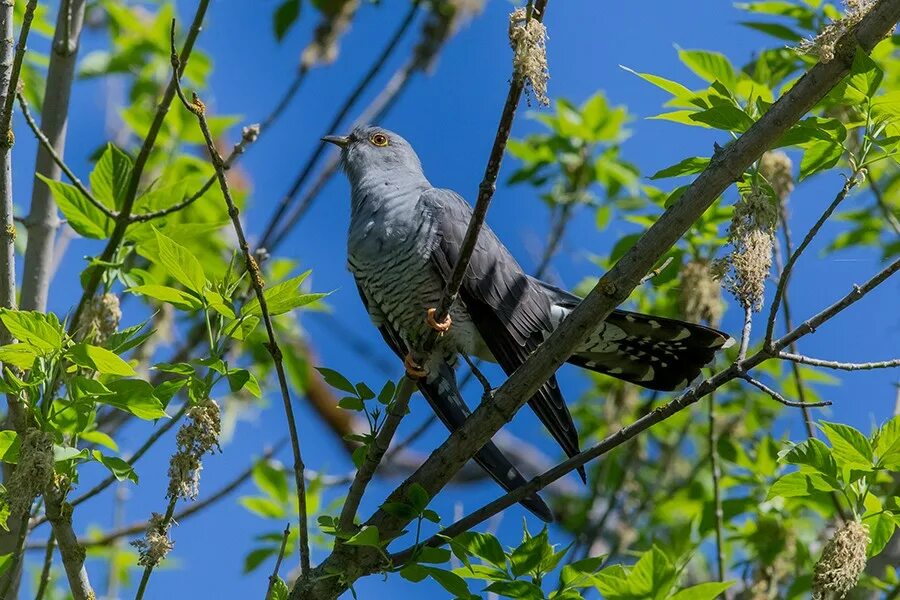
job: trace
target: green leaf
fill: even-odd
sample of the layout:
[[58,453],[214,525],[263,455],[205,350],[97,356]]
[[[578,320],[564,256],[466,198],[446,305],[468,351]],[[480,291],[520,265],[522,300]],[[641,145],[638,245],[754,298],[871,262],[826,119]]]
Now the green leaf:
[[168,274],[187,288],[201,295],[206,285],[206,278],[200,263],[193,253],[157,230],[154,229],[159,249],[155,261],[163,266]]
[[31,369],[38,355],[30,344],[22,343],[16,343],[7,345],[0,346],[0,361],[4,364],[11,365],[23,370]]
[[[305,294],[300,292],[300,287],[311,271],[307,271],[302,274],[264,290],[264,296],[270,316],[276,316],[309,304],[329,295],[320,293],[311,293]],[[244,315],[262,316],[258,298],[256,296],[246,303],[241,312]]]
[[365,407],[363,400],[356,396],[347,396],[342,398],[338,402],[338,406],[343,409],[358,412],[364,411]]
[[454,543],[467,552],[502,569],[506,570],[506,556],[500,543],[494,535],[471,531],[462,533],[454,538]]
[[671,177],[700,173],[708,166],[710,159],[705,157],[689,157],[676,164],[661,170],[651,176],[651,179],[661,179]]
[[275,555],[278,549],[273,547],[264,547],[254,549],[245,556],[243,570],[244,574],[250,573],[262,564],[268,557]]
[[346,545],[357,546],[361,546],[380,547],[378,527],[373,526],[365,526],[356,534],[344,542]]
[[390,403],[393,400],[396,389],[396,387],[393,381],[388,380],[383,386],[379,393],[377,397],[379,403],[386,405]]
[[867,556],[870,558],[879,554],[884,548],[893,536],[894,530],[897,525],[894,515],[889,511],[885,511],[869,519],[864,519],[864,521],[869,527],[870,543],[867,550]]
[[592,585],[592,576],[603,563],[605,556],[599,556],[582,559],[563,566],[560,576],[560,580],[564,587],[573,587],[571,588],[586,587]]
[[66,353],[67,358],[79,366],[91,369],[103,374],[123,376],[128,377],[137,375],[134,368],[120,357],[104,348],[85,343],[79,343],[72,346]]
[[48,186],[55,201],[69,225],[81,236],[96,239],[105,239],[111,234],[114,224],[102,211],[91,203],[75,186],[49,179],[38,173],[35,175]]
[[213,290],[204,290],[203,295],[209,305],[220,314],[224,316],[228,319],[235,319],[236,315],[230,304],[230,302],[219,293]]
[[618,65],[623,69],[639,77],[661,89],[668,92],[677,98],[685,98],[695,95],[690,89],[680,83],[655,75],[647,73],[639,73],[630,68],[623,65]]
[[470,594],[469,588],[464,579],[455,573],[434,567],[423,567],[431,578],[445,589],[456,597],[468,598]]
[[840,468],[852,468],[869,470],[874,466],[873,457],[873,449],[868,439],[860,432],[852,427],[842,424],[823,421],[818,423],[832,445],[832,453]]
[[228,381],[230,390],[236,392],[242,389],[246,389],[250,394],[257,398],[261,397],[261,391],[258,382],[251,372],[245,369],[233,369],[228,371],[226,376]]
[[850,99],[860,102],[872,97],[876,94],[884,74],[882,70],[875,61],[866,54],[862,49],[857,47],[850,75],[847,80],[848,87],[860,93],[859,96]]
[[277,40],[281,41],[299,17],[301,4],[299,0],[284,0],[277,8],[273,16],[273,28]]
[[797,42],[802,39],[801,35],[790,28],[781,24],[764,22],[749,22],[745,21],[738,24],[767,34],[779,39],[790,42]]
[[42,313],[34,311],[24,311],[5,309],[0,309],[0,319],[11,335],[19,341],[30,345],[40,354],[44,354],[61,350],[64,334],[62,328],[56,316],[50,313]]
[[8,553],[0,555],[0,576],[2,576],[10,567],[12,565],[13,553]]
[[107,383],[107,387],[115,394],[111,396],[98,396],[97,402],[109,405],[132,414],[144,420],[152,420],[168,416],[164,410],[161,402],[154,394],[154,389],[148,382],[137,379],[120,379]]
[[882,467],[894,470],[900,470],[900,415],[896,415],[881,427],[875,437],[874,447],[873,452],[878,458],[878,465]]
[[287,600],[289,594],[289,590],[287,585],[283,579],[277,575],[272,587],[271,600]]
[[252,477],[258,488],[269,496],[283,503],[288,501],[289,497],[289,489],[286,475],[283,469],[277,468],[269,460],[260,460],[254,466],[252,470]]
[[672,596],[671,600],[714,600],[733,585],[733,581],[727,582],[709,582],[696,585],[681,590]]
[[322,367],[316,367],[316,369],[322,376],[329,385],[341,391],[356,395],[356,390],[352,383],[341,374],[334,370]]
[[119,210],[123,205],[133,167],[133,162],[130,156],[112,144],[109,143],[89,176],[92,192],[95,198],[107,206]]
[[421,484],[415,482],[406,490],[406,499],[417,514],[422,512],[427,506],[430,500],[429,494]]
[[119,481],[130,480],[138,484],[138,476],[129,463],[121,458],[113,456],[106,456],[97,450],[93,450],[92,453],[93,458],[105,466],[115,477]]
[[531,537],[523,541],[509,556],[511,570],[514,576],[518,577],[535,571],[547,555],[553,552],[549,544],[546,528],[541,533],[536,536]]
[[0,462],[15,464],[17,463],[19,451],[19,441],[17,433],[11,430],[0,431]]
[[657,546],[653,546],[651,550],[644,553],[632,569],[628,577],[629,585],[637,597],[655,598],[664,597],[669,591],[674,583],[675,575],[675,569],[670,560]]
[[114,452],[118,452],[119,450],[118,446],[114,440],[110,436],[103,432],[96,430],[92,431],[86,431],[81,433],[80,436],[81,440],[93,444],[102,446]]
[[711,83],[718,80],[731,89],[736,84],[737,78],[735,71],[729,60],[722,53],[700,50],[688,50],[678,49],[679,58],[687,67],[704,80]]
[[814,174],[824,170],[832,168],[839,160],[843,152],[842,146],[832,141],[819,141],[808,145],[803,155],[800,167],[800,181]]
[[274,501],[268,498],[262,497],[241,497],[238,502],[250,512],[262,517],[267,518],[281,519],[287,514],[283,504]]
[[797,497],[803,497],[813,495],[817,492],[828,492],[837,489],[821,475],[798,472],[793,472],[778,478],[771,487],[766,498],[768,500],[778,496],[786,498]]
[[689,116],[691,120],[705,124],[717,129],[742,133],[751,127],[754,123],[753,119],[738,107],[731,105],[720,105],[694,113]]
[[541,588],[530,582],[521,580],[515,580],[511,581],[496,581],[487,586],[485,590],[499,595],[503,597],[512,598],[523,600],[543,600],[544,596],[542,592]]
[[837,465],[833,456],[830,448],[821,441],[815,438],[811,438],[803,442],[794,446],[781,456],[788,463],[807,466],[824,475],[830,477],[836,477],[838,473]]

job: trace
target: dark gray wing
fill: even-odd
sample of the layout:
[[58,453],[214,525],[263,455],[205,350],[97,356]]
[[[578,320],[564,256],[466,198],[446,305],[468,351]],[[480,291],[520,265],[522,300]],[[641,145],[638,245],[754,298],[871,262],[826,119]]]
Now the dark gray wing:
[[[517,262],[492,231],[486,225],[481,232],[460,290],[460,297],[486,345],[508,375],[515,371],[539,345],[552,329],[549,299],[522,270]],[[439,242],[432,252],[432,263],[447,281],[458,258],[472,212],[468,202],[450,190],[432,189],[423,193],[421,200],[437,217]],[[579,453],[578,434],[554,376],[547,381],[529,401],[530,406],[568,456]],[[585,479],[584,469],[579,469],[580,476]]]
[[[454,369],[444,361],[436,372],[429,372],[427,378],[418,380],[418,388],[438,417],[450,431],[454,431],[463,425],[472,412],[465,403],[458,389]],[[509,491],[526,484],[526,480],[493,442],[488,442],[472,457],[500,486]],[[369,302],[360,286],[356,286],[367,311],[387,344],[402,360],[408,351],[400,336],[380,314],[377,308]],[[531,494],[520,503],[539,518],[547,522],[553,521],[552,511],[537,494]]]

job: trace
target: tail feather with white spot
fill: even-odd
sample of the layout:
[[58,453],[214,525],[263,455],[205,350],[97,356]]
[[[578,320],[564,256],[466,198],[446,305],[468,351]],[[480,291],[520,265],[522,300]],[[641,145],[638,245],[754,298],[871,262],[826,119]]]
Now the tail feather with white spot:
[[671,319],[652,316],[620,310],[616,310],[606,320],[599,330],[568,361],[573,364],[654,390],[669,391],[684,388],[699,375],[702,368],[712,362],[717,351],[733,343],[733,339],[719,331],[704,326]]
[[[673,319],[620,310],[614,310],[595,333],[569,359],[569,363],[630,382],[652,390],[669,391],[684,388],[699,375],[702,368],[713,361],[716,352],[733,344],[735,340],[726,334],[709,327]],[[547,283],[535,280],[544,289],[551,301],[556,324],[560,323],[580,302],[580,298]]]

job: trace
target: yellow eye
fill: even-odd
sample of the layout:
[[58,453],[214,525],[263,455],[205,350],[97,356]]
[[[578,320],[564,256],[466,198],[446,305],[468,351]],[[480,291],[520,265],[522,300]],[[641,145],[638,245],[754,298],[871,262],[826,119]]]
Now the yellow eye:
[[388,139],[386,135],[379,133],[377,133],[370,136],[370,142],[374,145],[378,147],[384,147],[388,145]]

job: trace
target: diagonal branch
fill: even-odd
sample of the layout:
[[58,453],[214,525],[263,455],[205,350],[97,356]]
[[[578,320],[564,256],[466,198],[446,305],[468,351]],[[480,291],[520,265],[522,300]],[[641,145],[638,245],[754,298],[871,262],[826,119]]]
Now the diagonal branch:
[[845,370],[850,371],[900,367],[900,359],[895,359],[861,363],[850,363],[818,359],[798,354],[785,352],[780,352],[777,357],[791,362],[840,370]]
[[[531,480],[525,485],[510,492],[475,511],[428,539],[424,544],[430,546],[441,545],[448,539],[468,530],[578,468],[621,445],[645,430],[693,404],[730,381],[739,378],[752,380],[746,372],[772,357],[765,348],[742,361],[737,362],[702,382],[682,395],[614,433],[593,447],[579,453]],[[806,324],[820,325],[857,301],[900,270],[900,258],[860,286],[854,286],[853,290],[838,301],[815,315],[806,322],[773,343],[777,351],[812,331]],[[416,550],[416,546],[392,555],[393,564],[402,564]],[[754,385],[766,387],[767,393],[775,393],[762,384],[753,380]],[[817,406],[808,402],[807,407]]]
[[[891,30],[900,17],[900,0],[880,0],[854,29],[843,36],[834,60],[816,65],[802,77],[746,132],[719,153],[705,170],[612,268],[561,325],[498,390],[492,402],[481,404],[463,426],[452,434],[421,467],[388,497],[388,502],[402,500],[410,486],[420,483],[432,498],[482,445],[491,438],[559,367],[571,353],[639,284],[640,280],[720,195],[768,148],[802,117],[849,72],[858,44],[866,53]],[[301,581],[292,591],[292,598],[334,598],[355,580],[375,568],[381,558],[376,550],[342,545],[321,563],[309,581]],[[628,427],[607,443],[611,448],[691,403],[698,393],[707,394],[721,378],[735,378],[736,373],[727,370],[698,389],[649,414],[639,426]],[[379,510],[365,524],[377,528],[383,540],[392,538],[409,520]],[[812,330],[815,320],[828,318],[828,311],[840,312],[842,306],[833,306],[802,325],[783,339],[786,344]],[[866,285],[874,287],[900,267],[898,261]],[[859,287],[843,301],[848,305],[856,301],[864,292]],[[336,570],[343,572],[341,579],[324,576]],[[761,354],[759,362],[770,354]]]
[[302,458],[290,394],[283,364],[281,351],[278,345],[264,290],[264,283],[260,270],[247,241],[240,219],[240,213],[232,197],[225,173],[224,161],[215,146],[205,115],[205,106],[194,93],[192,101],[188,101],[180,87],[180,78],[181,70],[178,55],[175,49],[175,22],[173,18],[171,29],[171,59],[173,70],[173,86],[184,107],[196,116],[228,210],[254,291],[259,303],[261,315],[268,337],[267,349],[271,355],[277,374],[289,430],[294,462],[294,475],[298,501],[301,568],[304,577],[308,575],[310,567],[306,495],[304,476],[305,465]]

